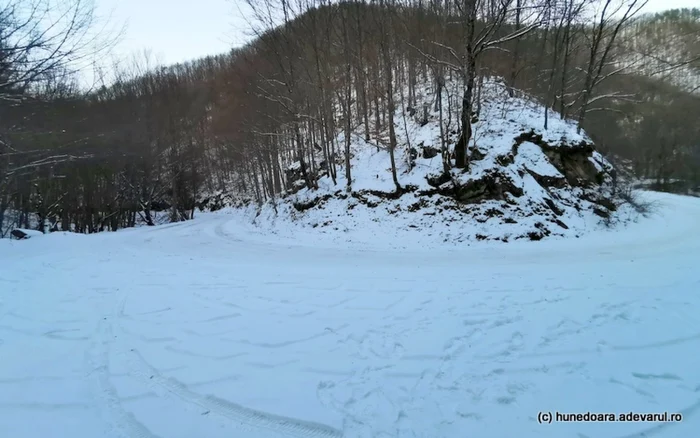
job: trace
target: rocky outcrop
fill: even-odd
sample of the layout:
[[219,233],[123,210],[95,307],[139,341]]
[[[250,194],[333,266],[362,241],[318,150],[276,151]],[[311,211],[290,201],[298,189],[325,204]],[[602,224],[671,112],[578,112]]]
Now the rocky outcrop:
[[[594,146],[585,141],[575,144],[568,144],[564,142],[554,145],[545,142],[542,135],[532,130],[516,137],[513,147],[513,155],[517,154],[518,148],[523,142],[529,142],[538,145],[549,159],[550,163],[564,175],[569,185],[576,187],[587,187],[602,184],[606,174],[597,168],[593,161]],[[562,182],[542,179],[542,183],[551,186],[562,187]]]
[[[325,227],[327,223],[336,224],[340,216],[349,229],[353,223],[362,228],[384,225],[392,229],[401,228],[420,229],[431,236],[460,242],[464,239],[510,241],[520,239],[538,240],[550,236],[576,236],[599,223],[607,225],[617,223],[616,206],[613,168],[596,150],[588,137],[577,130],[575,124],[555,116],[550,118],[547,130],[537,130],[543,125],[542,108],[532,102],[510,95],[499,83],[491,81],[486,88],[480,117],[472,121],[475,134],[468,151],[469,165],[466,169],[446,169],[441,156],[443,144],[452,153],[459,136],[458,129],[439,129],[439,113],[430,112],[425,123],[411,119],[396,132],[402,135],[395,153],[393,174],[388,150],[353,136],[351,192],[343,189],[348,186],[342,171],[333,179],[325,175],[327,170],[319,155],[317,175],[310,174],[311,184],[303,179],[298,162],[286,168],[287,190],[279,207],[295,220],[316,227]],[[395,188],[396,175],[402,188]],[[278,209],[270,207],[270,211],[277,215]],[[422,99],[430,99],[429,92]],[[337,164],[342,168],[345,160]]]
[[496,169],[492,169],[479,178],[469,180],[464,183],[456,183],[454,189],[454,193],[456,201],[467,203],[477,203],[484,200],[506,200],[506,193],[518,197],[523,196],[523,190],[515,184],[511,177]]

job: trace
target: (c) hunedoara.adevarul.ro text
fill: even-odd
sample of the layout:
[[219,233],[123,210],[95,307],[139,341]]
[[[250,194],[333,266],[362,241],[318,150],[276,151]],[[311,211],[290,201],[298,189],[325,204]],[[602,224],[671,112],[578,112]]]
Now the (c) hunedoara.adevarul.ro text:
[[542,411],[538,413],[538,422],[542,424],[550,424],[554,422],[679,422],[683,420],[683,415],[679,413],[660,412],[654,413],[638,413],[634,412],[612,413],[598,413],[594,412],[576,413],[554,412]]

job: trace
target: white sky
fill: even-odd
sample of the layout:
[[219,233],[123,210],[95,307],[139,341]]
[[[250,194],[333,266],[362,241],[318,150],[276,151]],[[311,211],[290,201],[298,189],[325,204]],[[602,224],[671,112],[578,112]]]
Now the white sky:
[[[99,15],[111,17],[110,24],[115,25],[127,24],[124,36],[115,49],[114,55],[121,58],[149,49],[161,64],[170,64],[185,61],[212,54],[218,54],[245,43],[249,34],[246,19],[241,11],[243,0],[95,0]],[[650,13],[666,9],[700,7],[700,0],[650,0],[646,10]]]
[[236,0],[94,0],[100,17],[104,19],[109,18],[110,28],[125,25],[124,34],[114,51],[114,55],[121,58],[141,53],[145,50],[151,51],[160,63],[169,64],[185,61],[208,55],[222,53],[233,47],[241,45],[247,41],[248,27]]

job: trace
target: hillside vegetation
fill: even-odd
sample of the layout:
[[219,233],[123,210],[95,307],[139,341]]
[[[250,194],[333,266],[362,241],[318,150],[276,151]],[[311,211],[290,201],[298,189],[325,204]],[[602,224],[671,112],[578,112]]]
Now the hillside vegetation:
[[[616,183],[614,167],[595,150],[586,134],[577,134],[575,124],[553,115],[547,131],[542,129],[543,107],[523,96],[510,97],[508,88],[500,79],[490,78],[483,82],[480,118],[473,123],[475,147],[470,150],[470,166],[468,170],[445,168],[441,155],[440,114],[434,110],[435,90],[428,86],[417,86],[416,96],[418,107],[428,106],[427,112],[397,111],[395,129],[399,146],[395,149],[396,177],[400,184],[399,191],[395,186],[389,151],[384,146],[365,141],[360,132],[352,132],[350,139],[352,182],[350,191],[343,189],[349,185],[342,173],[334,180],[320,151],[315,152],[320,171],[314,178],[314,187],[307,188],[298,161],[285,170],[292,187],[280,198],[241,209],[238,204],[222,192],[206,198],[203,207],[211,209],[232,205],[226,212],[254,225],[253,231],[287,237],[315,234],[337,242],[364,242],[372,244],[382,241],[394,247],[402,247],[408,242],[419,242],[432,247],[455,243],[494,240],[506,242],[519,239],[538,240],[550,236],[578,236],[604,226],[626,221],[635,217],[633,206],[628,204]],[[458,104],[458,99],[451,98],[459,88],[459,83],[446,82],[442,105],[449,108]],[[452,131],[446,135],[451,142],[457,141],[458,132]],[[344,134],[340,134],[336,141],[344,143]]]

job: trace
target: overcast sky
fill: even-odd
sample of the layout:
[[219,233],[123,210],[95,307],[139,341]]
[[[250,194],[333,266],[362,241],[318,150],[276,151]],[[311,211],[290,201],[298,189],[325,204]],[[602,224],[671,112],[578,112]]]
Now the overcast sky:
[[[95,0],[100,14],[111,17],[110,24],[126,24],[125,34],[115,50],[115,56],[124,57],[149,49],[161,64],[171,64],[213,54],[221,53],[246,42],[249,34],[249,27],[239,5],[242,0]],[[646,11],[654,12],[666,9],[699,7],[698,0],[650,0]]]

